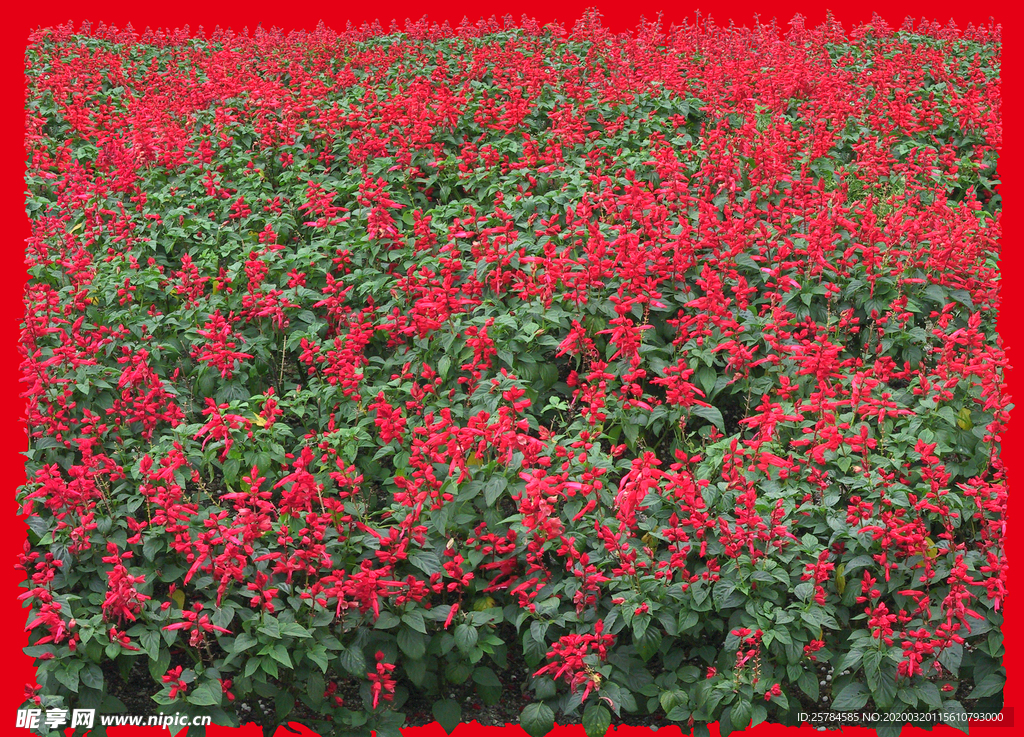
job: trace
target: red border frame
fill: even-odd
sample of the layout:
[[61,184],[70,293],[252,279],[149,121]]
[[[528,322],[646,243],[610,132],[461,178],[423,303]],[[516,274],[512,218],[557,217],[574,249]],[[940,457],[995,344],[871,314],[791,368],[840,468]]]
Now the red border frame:
[[[16,601],[22,574],[12,568],[25,540],[25,521],[15,516],[14,489],[25,481],[22,450],[26,448],[17,346],[26,273],[23,260],[24,239],[31,234],[24,207],[23,56],[29,32],[39,27],[87,20],[122,26],[130,22],[138,30],[151,27],[254,28],[258,25],[311,30],[321,20],[333,28],[379,19],[386,28],[392,19],[428,17],[456,25],[464,16],[474,21],[483,14],[531,16],[543,23],[557,20],[569,29],[587,7],[598,7],[612,31],[633,29],[642,16],[652,19],[661,11],[666,24],[694,18],[696,9],[720,23],[748,24],[757,13],[763,21],[775,18],[783,27],[799,12],[811,27],[825,19],[826,7],[806,0],[732,0],[725,6],[713,2],[661,8],[651,1],[626,3],[603,0],[508,0],[484,5],[467,0],[425,4],[400,0],[387,5],[353,4],[325,7],[310,3],[176,0],[172,3],[143,3],[121,0],[97,3],[51,0],[7,11],[0,27],[0,95],[6,115],[0,116],[0,212],[4,214],[7,262],[0,291],[0,397],[7,410],[0,426],[0,479],[6,506],[0,517],[0,617],[3,654],[11,659],[0,676],[0,733],[12,728],[26,683],[34,680],[32,661],[20,651],[27,643],[25,614]],[[1021,120],[1020,54],[1014,42],[1024,36],[1021,13],[1004,4],[916,0],[885,0],[876,8],[846,0],[832,14],[846,28],[869,20],[875,12],[897,29],[907,16],[947,22],[953,18],[960,27],[995,20],[1004,26],[1005,47],[1003,73],[1004,122]],[[1024,254],[1013,247],[1020,217],[1012,204],[1004,210],[1001,269],[1005,288],[998,326],[1011,362],[1021,367],[1018,346],[1024,345],[1024,296],[1017,300],[1017,277],[1024,275]],[[1022,145],[1011,137],[1001,152],[999,168],[1005,182],[1001,190],[1007,204],[1020,202]],[[1012,483],[1024,473],[1024,463],[1017,461],[1024,450],[1023,408],[1016,410],[1002,444]],[[1022,652],[1022,636],[1013,625],[1024,608],[1012,594],[1006,605],[1005,645],[1007,665]],[[470,722],[456,728],[456,737],[478,734],[487,737],[524,737],[520,727],[484,727]],[[811,727],[789,728],[764,724],[753,730],[759,736],[807,734]],[[1024,367],[1006,373],[1010,393],[1024,403]],[[261,733],[256,726],[243,729],[210,728],[210,737],[255,737]],[[1024,691],[1018,672],[1007,673],[1006,702],[1012,705]],[[167,734],[156,728],[110,728],[113,737],[128,737]],[[407,730],[409,737],[445,737],[437,723]],[[1006,730],[974,725],[971,737],[1008,737]],[[1012,534],[1005,542],[1012,576],[1019,549]],[[582,727],[555,727],[554,737],[584,737]],[[638,736],[652,733],[645,727],[619,727],[619,733]],[[849,737],[873,737],[873,732],[860,728],[844,728]],[[927,732],[908,726],[902,737],[923,737]],[[942,726],[930,734],[953,736],[952,728]]]

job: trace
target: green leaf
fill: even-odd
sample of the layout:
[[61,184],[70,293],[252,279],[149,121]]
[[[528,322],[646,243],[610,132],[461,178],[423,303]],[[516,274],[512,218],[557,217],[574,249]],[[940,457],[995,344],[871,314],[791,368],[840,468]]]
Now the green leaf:
[[432,712],[436,720],[448,734],[451,734],[460,723],[462,718],[462,712],[461,707],[458,702],[452,699],[443,699],[435,702],[432,708]]
[[[720,737],[728,737],[735,731],[731,717],[732,706],[730,705],[724,708],[719,717],[718,721],[719,733]],[[713,711],[712,709],[708,709],[709,713]],[[712,692],[716,694],[721,692]]]
[[871,688],[871,694],[877,708],[882,709],[889,709],[893,704],[897,693],[896,674],[896,668],[890,660],[886,667],[880,669],[879,676],[875,687]]
[[365,677],[368,671],[364,654],[361,648],[354,645],[342,651],[339,658],[341,666],[348,672],[353,675],[359,677]]
[[697,382],[707,397],[710,395],[717,381],[718,375],[714,368],[707,366],[701,366],[697,372]]
[[186,700],[190,703],[199,706],[212,706],[221,704],[223,696],[223,690],[219,681],[206,681],[188,694]]
[[401,621],[399,616],[389,611],[381,611],[374,625],[374,629],[390,629],[397,626]]
[[160,651],[158,657],[149,661],[149,670],[152,677],[155,681],[159,682],[162,676],[165,675],[170,666],[171,658],[170,653],[168,648],[164,647]]
[[406,675],[412,683],[418,687],[422,687],[426,678],[427,664],[426,659],[420,659],[418,660],[408,660],[403,663],[403,668]]
[[743,698],[741,694],[733,704],[730,713],[730,720],[734,729],[738,731],[747,729],[750,724],[751,718],[751,702]]
[[946,420],[949,424],[955,426],[957,423],[957,417],[952,408],[947,405],[939,408],[936,412],[939,416]]
[[403,622],[413,629],[423,634],[427,634],[426,624],[422,612],[419,610],[415,610],[402,615],[402,622]]
[[455,643],[459,650],[465,654],[469,654],[476,646],[478,639],[478,633],[475,627],[465,623],[461,623],[456,628],[454,632]]
[[879,679],[880,667],[881,662],[885,655],[877,649],[871,649],[863,652],[863,664],[866,683],[869,690],[874,691],[877,687]]
[[713,595],[713,600],[720,610],[740,606],[745,602],[747,597],[740,591],[736,589],[736,585],[734,581],[723,578],[714,584]]
[[864,707],[869,697],[869,692],[865,684],[858,682],[854,682],[849,684],[838,693],[833,701],[831,709],[838,711],[855,711]]
[[845,670],[855,670],[861,664],[864,651],[860,649],[854,649],[843,655],[836,669],[836,670],[841,672]]
[[246,663],[243,674],[246,678],[252,675],[259,669],[263,659],[262,657],[251,657]]
[[523,640],[523,650],[524,658],[529,666],[533,667],[543,660],[548,650],[548,646],[544,640],[538,640],[532,632],[528,630],[524,633]]
[[881,721],[876,723],[876,734],[880,737],[898,737],[902,731],[904,724],[892,716],[888,716],[886,721]]
[[279,639],[281,635],[279,622],[276,618],[270,617],[264,620],[264,622],[258,629],[258,631],[263,633],[274,639]]
[[797,683],[800,688],[812,701],[817,702],[819,698],[819,682],[815,674],[810,671],[804,671],[800,676]]
[[659,650],[662,640],[662,635],[658,627],[651,627],[649,626],[642,636],[635,643],[636,650],[640,656],[645,662],[651,659]]
[[426,651],[426,637],[422,634],[408,627],[403,626],[399,631],[397,637],[398,645],[405,654],[413,660],[417,660],[423,657]]
[[421,571],[429,575],[441,571],[442,564],[438,556],[433,551],[423,550],[418,550],[409,555],[409,562]]
[[725,432],[725,426],[723,417],[721,411],[715,406],[707,407],[696,405],[691,408],[693,414],[706,420],[716,426],[720,431]]
[[944,723],[965,733],[968,734],[968,723],[965,710],[961,703],[955,700],[948,700],[943,703],[941,711]]
[[289,690],[280,689],[275,697],[275,711],[278,722],[283,722],[288,715],[293,711],[295,704],[295,696]]
[[534,680],[533,685],[536,697],[541,700],[550,699],[555,697],[557,693],[557,687],[553,679],[547,676],[543,676]]
[[472,666],[465,661],[449,662],[445,672],[446,678],[453,683],[458,684],[464,683],[469,679],[472,674]]
[[231,648],[231,653],[238,653],[250,648],[258,644],[258,642],[255,637],[245,632],[241,632],[235,639],[234,643]]
[[967,696],[968,699],[976,699],[991,696],[1002,691],[1006,681],[1005,677],[998,673],[991,673],[978,682],[975,687]]
[[[618,685],[611,681],[605,681],[602,686],[599,692],[600,698],[609,704],[613,712],[616,716],[620,716],[620,711],[623,701],[623,694],[622,690]],[[628,692],[626,697],[631,698]]]
[[155,660],[158,657],[160,645],[160,633],[154,630],[148,630],[139,636],[139,643],[142,650],[148,655],[151,660]]
[[627,443],[631,446],[635,446],[639,433],[639,427],[632,423],[628,423],[621,426],[626,437]]
[[485,502],[488,507],[493,507],[495,503],[507,486],[507,481],[504,476],[496,475],[490,478],[484,487],[484,498]]
[[649,614],[644,613],[637,615],[632,618],[632,626],[634,641],[639,641],[646,633],[652,619]]
[[299,624],[294,622],[291,622],[282,624],[280,629],[282,636],[287,636],[301,638],[309,638],[313,636],[306,628]]
[[79,672],[76,670],[70,670],[65,667],[59,667],[52,672],[57,681],[73,692],[77,693],[79,689]]
[[81,683],[87,687],[102,691],[103,690],[104,678],[101,668],[96,663],[87,663],[84,668],[80,671],[79,675]]
[[941,708],[942,700],[938,686],[934,682],[927,681],[914,688],[919,699],[923,701],[928,705],[936,709]]
[[308,659],[315,663],[319,667],[324,674],[330,666],[329,658],[326,649],[321,644],[308,650],[306,654]]
[[554,728],[554,713],[551,708],[542,702],[534,702],[525,707],[520,716],[520,724],[530,737],[544,737]]
[[959,670],[963,656],[963,648],[962,644],[956,643],[952,643],[949,647],[945,648],[938,656],[938,661],[955,676],[959,674]]
[[591,702],[584,710],[582,718],[582,723],[587,737],[605,737],[611,724],[611,713],[603,704],[596,702]]
[[818,605],[814,605],[807,611],[801,613],[801,618],[813,628],[827,627],[833,629],[839,629],[838,623],[835,620],[824,608]]
[[306,694],[315,707],[319,707],[323,702],[324,698],[323,696],[325,689],[325,680],[322,674],[312,671],[306,681]]
[[500,680],[493,670],[490,667],[482,666],[476,668],[473,674],[473,679],[476,683],[486,687],[497,688],[502,688],[502,684]]
[[273,659],[288,668],[294,667],[287,649],[283,643],[276,643],[269,653]]
[[671,690],[662,692],[659,696],[659,702],[664,712],[668,713],[678,706],[684,705],[688,703],[688,698],[686,692],[678,689]]

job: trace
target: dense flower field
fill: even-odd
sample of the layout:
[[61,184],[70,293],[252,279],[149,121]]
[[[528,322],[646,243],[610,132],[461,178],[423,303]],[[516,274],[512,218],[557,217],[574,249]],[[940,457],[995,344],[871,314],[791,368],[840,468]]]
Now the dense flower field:
[[513,704],[530,736],[545,735],[557,718],[602,736],[614,720],[728,731],[821,709],[959,713],[1001,708],[1006,484],[998,447],[1010,408],[995,322],[999,303],[997,153],[1001,141],[998,28],[860,26],[720,28],[702,24],[611,34],[592,12],[570,30],[523,20],[282,34],[166,33],[63,27],[38,31],[27,52],[27,208],[33,227],[22,341],[30,479],[17,496],[31,528],[21,561],[37,680],[25,697],[42,707],[121,709],[125,683],[166,711],[213,715],[217,724],[302,722],[318,731],[397,735],[409,704],[423,703],[448,731],[467,718],[465,697]]

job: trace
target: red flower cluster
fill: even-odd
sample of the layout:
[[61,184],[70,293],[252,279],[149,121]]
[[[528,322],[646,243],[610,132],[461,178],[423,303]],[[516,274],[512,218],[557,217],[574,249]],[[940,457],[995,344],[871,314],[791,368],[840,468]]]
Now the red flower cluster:
[[367,679],[371,682],[372,704],[373,709],[377,709],[380,699],[387,701],[393,700],[396,686],[396,682],[390,675],[395,668],[394,664],[384,662],[384,653],[378,651],[375,656],[376,661],[376,671],[367,674]]
[[599,620],[594,624],[594,634],[575,634],[565,635],[552,645],[546,656],[551,662],[534,673],[534,677],[550,674],[551,678],[564,680],[575,694],[582,685],[583,689],[582,697],[584,701],[591,692],[600,687],[602,679],[595,666],[606,659],[609,647],[614,643],[614,635],[603,633],[604,623]]
[[[494,696],[511,648],[522,647],[539,701],[554,703],[546,677],[590,700],[589,718],[633,705],[707,723],[722,717],[721,686],[740,686],[729,713],[789,718],[786,694],[815,680],[814,661],[858,652],[874,704],[885,711],[913,712],[937,675],[980,674],[981,693],[998,688],[1007,568],[1004,544],[1008,490],[1000,446],[1010,405],[999,336],[1000,28],[871,23],[846,31],[836,23],[723,29],[705,21],[612,34],[591,11],[571,28],[495,19],[451,28],[424,22],[289,34],[52,28],[33,33],[26,57],[26,205],[32,225],[21,351],[29,451],[19,503],[31,526],[23,556],[31,649],[39,664],[43,703],[71,703],[76,685],[95,689],[97,652],[145,651],[159,700],[182,695],[223,708],[288,687],[302,673],[301,702],[338,729],[395,732],[399,695],[444,678]],[[362,701],[337,695],[348,677],[362,681]],[[538,729],[547,723],[547,703],[530,708]]]

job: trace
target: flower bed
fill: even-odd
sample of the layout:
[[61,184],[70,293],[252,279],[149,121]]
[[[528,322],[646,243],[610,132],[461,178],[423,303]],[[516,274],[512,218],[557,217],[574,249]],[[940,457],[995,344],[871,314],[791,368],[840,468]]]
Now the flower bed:
[[582,723],[593,737],[619,719],[727,732],[816,710],[958,713],[1001,709],[1006,484],[998,447],[1009,409],[995,324],[999,297],[996,150],[1000,144],[998,28],[859,27],[728,29],[701,24],[612,35],[591,12],[570,31],[527,21],[303,33],[205,36],[65,27],[37,32],[27,53],[29,272],[22,342],[30,451],[19,501],[31,527],[21,560],[38,681],[27,697],[43,708],[121,709],[126,686],[168,712],[212,715],[217,724],[301,720],[313,729],[398,735],[407,704],[424,703],[448,731],[465,718],[465,698],[514,703],[528,734],[542,736],[557,719]]

